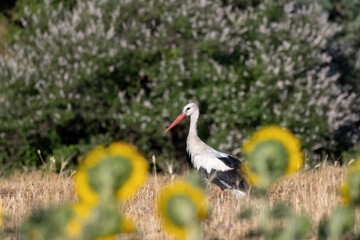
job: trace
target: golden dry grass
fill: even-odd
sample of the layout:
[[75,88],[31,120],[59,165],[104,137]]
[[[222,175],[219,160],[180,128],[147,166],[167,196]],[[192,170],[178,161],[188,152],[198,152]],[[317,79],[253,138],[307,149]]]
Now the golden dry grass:
[[[320,168],[301,172],[281,180],[269,191],[267,200],[260,199],[252,196],[245,200],[236,200],[230,192],[225,192],[223,204],[220,201],[218,188],[210,186],[206,192],[210,207],[210,213],[208,218],[203,224],[203,239],[257,239],[256,235],[250,238],[251,233],[255,232],[259,223],[263,218],[264,211],[268,206],[280,201],[285,201],[297,213],[307,215],[312,221],[314,230],[309,238],[316,239],[316,228],[321,220],[330,213],[333,208],[340,204],[341,200],[337,192],[339,184],[343,181],[345,171],[343,167],[324,166]],[[0,178],[0,193],[3,203],[5,219],[4,227],[14,227],[33,211],[40,208],[45,208],[51,205],[59,205],[71,201],[77,201],[73,188],[71,177],[65,175],[49,174],[43,174],[40,170],[23,173],[18,173],[6,178]],[[144,187],[140,189],[133,199],[124,203],[122,207],[127,215],[133,217],[138,229],[136,233],[124,236],[127,239],[169,239],[168,235],[162,232],[158,219],[154,210],[158,189],[165,184],[171,182],[174,176],[159,175],[156,182],[154,177],[150,176]],[[255,217],[249,220],[241,221],[237,218],[238,212],[246,207],[252,207],[255,213]],[[7,239],[19,239],[19,234],[7,235]],[[360,232],[360,217],[358,213],[356,232]]]

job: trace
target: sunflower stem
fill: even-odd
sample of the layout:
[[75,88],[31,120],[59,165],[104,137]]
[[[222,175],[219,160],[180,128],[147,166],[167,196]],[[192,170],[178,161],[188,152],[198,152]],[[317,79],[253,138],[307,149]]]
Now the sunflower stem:
[[154,179],[155,183],[154,186],[155,184],[155,192],[157,192],[157,178],[156,163],[156,159],[155,155],[152,155],[152,160],[154,167],[154,175],[155,181]]
[[194,223],[190,225],[189,229],[188,230],[187,240],[198,240],[202,239],[201,236],[201,229],[200,224],[196,221],[194,221]]

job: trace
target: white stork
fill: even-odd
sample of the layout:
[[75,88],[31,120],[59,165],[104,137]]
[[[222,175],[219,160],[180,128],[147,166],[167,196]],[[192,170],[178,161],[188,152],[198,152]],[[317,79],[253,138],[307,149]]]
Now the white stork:
[[212,183],[220,187],[221,191],[221,198],[223,198],[223,189],[230,189],[237,198],[245,198],[246,194],[245,192],[248,188],[249,185],[244,177],[240,176],[239,169],[241,165],[241,161],[235,157],[225,153],[216,150],[204,143],[197,135],[197,123],[199,116],[199,107],[194,103],[189,103],[184,107],[182,112],[165,131],[166,132],[171,129],[183,119],[188,116],[190,116],[190,124],[189,133],[187,139],[187,151],[190,155],[192,164],[202,176]]

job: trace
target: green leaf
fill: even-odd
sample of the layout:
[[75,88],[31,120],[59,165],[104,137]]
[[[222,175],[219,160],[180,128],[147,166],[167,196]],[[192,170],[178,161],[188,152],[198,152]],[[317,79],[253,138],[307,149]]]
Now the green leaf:
[[284,227],[280,228],[274,230],[269,233],[267,233],[265,239],[274,240],[303,239],[305,239],[307,235],[310,231],[312,226],[310,221],[305,217],[301,216],[293,216],[289,218],[291,219],[286,220],[285,225]]
[[241,220],[246,220],[252,218],[253,214],[253,212],[252,208],[248,207],[249,208],[242,209],[238,215],[238,218]]
[[351,232],[352,231],[355,224],[355,208],[352,206],[339,206],[331,213],[330,217],[322,222],[319,227],[318,236],[319,239],[340,239],[343,235]]
[[270,210],[270,217],[275,219],[284,218],[291,216],[292,213],[290,208],[282,202],[277,204]]
[[118,208],[117,207],[116,202],[108,202],[105,204],[101,204],[97,206],[93,209],[91,211],[90,217],[84,228],[82,232],[82,239],[96,239],[97,237],[115,234],[120,232],[121,220],[121,216],[118,212]]

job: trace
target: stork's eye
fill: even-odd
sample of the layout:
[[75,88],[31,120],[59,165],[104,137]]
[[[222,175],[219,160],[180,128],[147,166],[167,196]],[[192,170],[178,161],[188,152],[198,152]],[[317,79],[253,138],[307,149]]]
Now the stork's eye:
[[189,106],[186,110],[186,111],[190,110],[190,108]]

